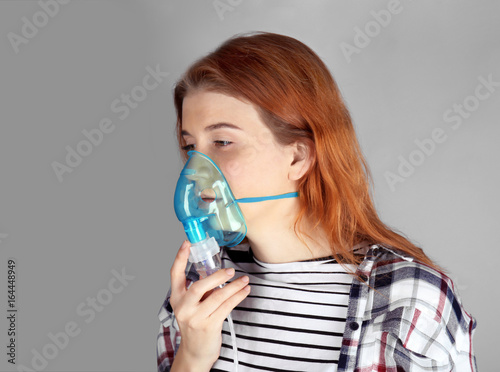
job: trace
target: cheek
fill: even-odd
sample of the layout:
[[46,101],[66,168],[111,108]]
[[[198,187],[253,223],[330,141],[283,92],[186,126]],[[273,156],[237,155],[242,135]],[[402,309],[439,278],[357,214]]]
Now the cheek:
[[247,146],[231,153],[231,156],[224,160],[223,168],[223,173],[229,178],[235,179],[247,177],[249,174],[254,173],[262,167],[262,155],[264,152],[256,146]]
[[230,186],[231,190],[236,198],[241,198],[246,196],[248,187],[250,183],[248,178],[249,174],[249,167],[244,164],[240,161],[236,160],[232,160],[227,162],[221,169],[226,179]]
[[244,172],[244,165],[242,165],[240,161],[236,160],[231,160],[227,162],[227,163],[224,167],[223,172],[225,176],[229,179],[229,178],[234,179],[241,176]]

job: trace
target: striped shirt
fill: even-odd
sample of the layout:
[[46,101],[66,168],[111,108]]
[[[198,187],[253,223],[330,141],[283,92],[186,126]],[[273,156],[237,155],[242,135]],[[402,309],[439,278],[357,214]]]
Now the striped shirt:
[[[477,371],[472,341],[477,321],[465,311],[450,279],[444,274],[394,249],[376,245],[363,248],[364,261],[356,268],[356,275],[366,280],[366,284],[353,277],[350,288],[340,351],[338,357],[337,371],[367,372],[372,371],[458,371]],[[157,343],[158,372],[168,372],[180,344],[180,333],[169,303],[169,293],[158,315],[161,322]],[[243,345],[244,328],[235,321],[247,321],[253,315],[251,311],[238,309],[234,311],[235,325],[238,334],[238,348],[246,348],[252,353],[255,349]],[[323,371],[335,370],[334,356],[330,366],[318,367],[317,361],[320,356],[308,364],[303,360],[294,361],[293,368],[284,370],[304,371],[308,370]],[[226,332],[222,341],[228,345],[221,349],[221,356],[214,368],[225,363],[222,368],[230,368],[232,351],[229,347],[229,339]],[[286,345],[283,354],[280,346],[269,344],[265,361],[269,361],[279,355],[285,355],[292,345]],[[312,304],[305,309],[297,307],[297,314],[314,314],[314,307],[321,305]],[[224,258],[227,266],[231,260],[233,266],[244,265],[244,259],[234,259],[229,255]],[[268,275],[272,268],[255,260],[256,265]],[[268,318],[266,313],[253,321],[261,326]],[[290,280],[289,285],[304,285],[313,281]],[[240,363],[240,371],[260,370]],[[251,291],[252,296],[259,286],[254,275]],[[188,272],[188,281],[198,280],[196,273]],[[296,317],[304,323],[314,323],[314,319]],[[237,353],[244,363],[247,354],[242,350]],[[332,302],[332,313],[342,307]],[[328,331],[342,320],[337,322],[332,319]],[[263,370],[278,371],[282,370],[263,366]],[[285,358],[279,366],[283,366],[292,360]],[[333,337],[331,346],[333,355],[336,337]],[[318,265],[327,267],[330,263],[325,261]],[[302,326],[313,330],[312,325]],[[289,339],[290,342],[296,343],[297,339]],[[257,361],[256,355],[250,361]],[[278,296],[268,296],[274,299]],[[310,345],[308,340],[304,344]],[[228,329],[225,324],[224,331]]]
[[[232,314],[237,341],[239,365],[250,371],[336,371],[346,320],[349,294],[353,276],[332,258],[309,261],[275,264],[264,263],[257,260],[252,254],[250,249],[224,251],[222,258],[224,267],[234,267],[236,272],[234,279],[248,274],[252,288],[251,294],[233,310]],[[223,327],[223,338],[221,354],[211,371],[233,371],[233,352],[227,320]]]

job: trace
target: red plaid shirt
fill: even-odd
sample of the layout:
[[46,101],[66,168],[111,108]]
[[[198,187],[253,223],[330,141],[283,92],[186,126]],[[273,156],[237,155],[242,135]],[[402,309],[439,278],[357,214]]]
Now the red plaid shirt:
[[[368,280],[368,286],[355,278],[351,287],[347,318],[337,371],[354,371],[358,372],[381,371],[460,371],[478,371],[472,345],[472,340],[477,321],[465,311],[456,292],[452,281],[446,275],[415,260],[400,252],[376,244],[366,249],[364,261],[357,268],[357,274]],[[161,323],[157,343],[158,372],[169,371],[180,343],[181,335],[169,302],[170,291],[159,313]],[[188,282],[196,281],[198,277],[195,272],[188,272]]]

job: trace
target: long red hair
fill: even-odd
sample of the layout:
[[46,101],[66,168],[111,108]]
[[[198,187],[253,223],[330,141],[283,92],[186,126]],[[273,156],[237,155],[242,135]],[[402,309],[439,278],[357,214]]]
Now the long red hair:
[[381,244],[401,250],[431,266],[436,266],[425,253],[406,238],[384,224],[377,215],[370,192],[371,176],[357,140],[350,115],[337,86],[327,67],[311,49],[296,39],[283,35],[259,32],[246,35],[238,35],[228,40],[214,51],[193,64],[175,86],[174,99],[177,115],[177,134],[180,147],[184,146],[181,134],[183,98],[192,90],[203,89],[222,93],[242,99],[253,104],[258,109],[262,119],[280,144],[287,145],[301,141],[310,147],[313,160],[310,169],[301,179],[299,185],[300,210],[295,223],[296,233],[301,221],[305,217],[326,232],[332,248],[332,255],[346,263],[359,264],[360,258],[352,253],[352,247],[364,241]]

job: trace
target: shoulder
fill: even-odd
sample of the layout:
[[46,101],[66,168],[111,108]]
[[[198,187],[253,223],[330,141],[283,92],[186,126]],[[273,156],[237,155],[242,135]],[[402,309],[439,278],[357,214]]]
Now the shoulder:
[[439,319],[445,316],[450,317],[454,315],[459,321],[463,316],[463,310],[459,305],[460,300],[452,279],[445,273],[413,258],[398,250],[377,246],[377,248],[370,250],[366,256],[369,262],[367,275],[369,285],[375,292],[374,298],[382,305],[384,302],[388,306],[393,305],[416,306],[433,317]]
[[413,298],[417,297],[423,301],[428,301],[439,307],[442,301],[453,301],[457,295],[453,281],[448,275],[441,271],[417,260],[403,252],[380,246],[378,246],[367,254],[367,259],[370,263],[367,265],[369,282],[372,287],[379,292],[388,296],[396,300],[402,298]]
[[472,334],[477,322],[464,308],[451,278],[441,271],[417,260],[400,251],[378,246],[367,251],[365,260],[360,266],[367,278],[368,296],[364,316],[372,326],[379,325],[381,329],[397,335],[405,347],[417,353],[438,358],[449,353],[452,360],[471,361],[471,344]]

